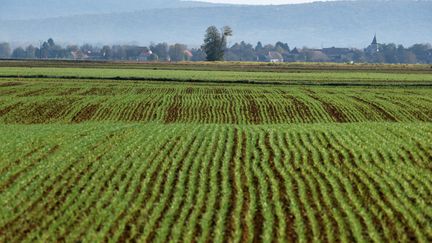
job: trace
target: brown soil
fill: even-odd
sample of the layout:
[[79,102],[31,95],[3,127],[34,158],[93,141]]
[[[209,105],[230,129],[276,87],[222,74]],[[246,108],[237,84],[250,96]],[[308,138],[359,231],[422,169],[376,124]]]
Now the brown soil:
[[396,122],[397,120],[395,117],[381,107],[376,104],[365,100],[359,97],[354,96],[351,98],[353,98],[358,101],[362,103],[366,104],[371,107],[381,115],[385,121],[389,121]]
[[297,237],[294,226],[294,215],[291,214],[289,209],[291,205],[287,194],[286,182],[282,175],[276,167],[274,160],[275,156],[275,152],[271,146],[270,141],[270,135],[266,133],[265,138],[265,145],[269,152],[269,163],[271,168],[277,179],[281,195],[280,196],[282,203],[283,210],[285,214],[285,219],[287,227],[288,232],[287,233],[287,241],[290,242],[296,242]]
[[342,111],[341,111],[335,106],[330,103],[324,102],[322,101],[321,103],[324,108],[327,112],[335,121],[339,123],[348,122],[349,120]]
[[87,121],[91,120],[99,108],[101,106],[98,104],[93,104],[87,106],[80,111],[72,118],[72,122],[74,123],[78,123]]
[[10,105],[2,109],[0,109],[0,117],[5,115],[15,109],[19,107],[22,103],[15,103],[17,104]]
[[40,90],[35,90],[26,92],[22,94],[16,95],[19,97],[27,97],[38,96],[42,94],[47,90],[45,89],[38,89]]
[[182,109],[181,106],[181,97],[177,95],[173,98],[173,101],[171,105],[170,105],[168,109],[165,117],[164,120],[165,123],[174,123],[180,120],[181,116]]
[[[249,229],[248,226],[245,221],[247,219],[248,209],[249,211],[250,197],[248,187],[248,183],[244,166],[242,166],[241,180],[242,188],[242,189],[244,193],[244,202],[242,208],[241,217],[242,241],[243,242],[248,242],[248,233]],[[242,165],[247,162],[247,145],[246,134],[243,130],[242,134],[241,149],[241,157]]]
[[234,205],[236,205],[238,190],[237,192],[237,187],[239,187],[240,186],[236,184],[235,177],[235,167],[237,151],[238,143],[238,128],[234,129],[234,139],[233,143],[232,152],[229,164],[230,164],[229,169],[229,184],[231,185],[232,191],[230,200],[228,208],[228,214],[227,220],[228,220],[225,234],[227,238],[227,239],[232,240],[232,236],[235,229],[234,228],[234,219],[235,215],[233,213],[232,214]]
[[296,97],[287,95],[284,97],[290,100],[294,107],[295,113],[299,114],[304,122],[309,121],[313,116],[308,106],[302,101]]
[[258,105],[253,97],[249,95],[246,95],[246,98],[248,102],[248,108],[249,122],[251,122],[253,124],[260,124],[261,122],[260,109]]
[[331,116],[334,121],[338,123],[342,123],[349,122],[349,118],[337,107],[331,103],[325,101],[318,97],[314,92],[309,90],[308,92],[310,93],[309,96],[314,99],[320,102],[325,111]]
[[71,95],[75,93],[77,93],[82,89],[78,88],[68,88],[70,89],[66,89],[65,91],[59,93],[60,96]]
[[21,82],[6,82],[4,83],[0,82],[0,87],[9,87],[23,85],[27,83]]

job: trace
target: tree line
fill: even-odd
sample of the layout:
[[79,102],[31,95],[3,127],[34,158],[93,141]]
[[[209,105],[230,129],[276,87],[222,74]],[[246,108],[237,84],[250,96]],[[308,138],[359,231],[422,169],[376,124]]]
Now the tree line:
[[137,61],[170,61],[174,62],[185,61],[240,61],[263,62],[348,62],[371,63],[421,63],[428,64],[432,63],[432,46],[428,44],[416,44],[409,47],[393,44],[380,44],[372,53],[368,49],[344,48],[330,48],[314,49],[305,47],[301,48],[291,48],[287,43],[279,42],[265,45],[260,42],[254,45],[244,42],[236,43],[228,47],[227,40],[234,33],[230,27],[226,26],[219,30],[216,26],[211,26],[206,30],[203,46],[196,48],[189,48],[184,44],[178,43],[174,44],[162,43],[152,44],[148,46],[130,45],[108,45],[100,46],[88,44],[63,46],[59,45],[51,38],[44,42],[39,46],[30,45],[26,47],[19,47],[12,49],[9,43],[0,43],[0,59],[61,59],[84,60],[114,60]]

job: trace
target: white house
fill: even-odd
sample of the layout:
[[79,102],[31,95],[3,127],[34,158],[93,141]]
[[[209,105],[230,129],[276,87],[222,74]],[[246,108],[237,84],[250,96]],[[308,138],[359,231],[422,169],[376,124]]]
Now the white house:
[[272,51],[268,53],[267,57],[267,61],[273,63],[285,62],[284,61],[283,56],[278,52]]

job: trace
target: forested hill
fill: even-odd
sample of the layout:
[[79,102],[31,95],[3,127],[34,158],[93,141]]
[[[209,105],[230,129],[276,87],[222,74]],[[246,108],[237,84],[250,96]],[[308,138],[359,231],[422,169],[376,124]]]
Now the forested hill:
[[260,41],[265,43],[286,42],[291,46],[327,47],[331,46],[350,47],[364,47],[370,44],[374,33],[377,33],[379,42],[392,42],[407,45],[432,41],[431,25],[432,21],[432,1],[348,1],[346,2],[321,2],[317,3],[275,6],[236,6],[152,9],[123,13],[90,15],[50,18],[28,21],[0,21],[0,41],[20,42],[44,40],[51,36],[59,42],[72,43],[88,42],[93,43],[128,43],[133,42],[146,45],[152,42],[177,42],[193,45],[198,45],[202,43],[204,31],[210,25],[230,25],[234,30],[234,36],[231,40],[231,44],[242,40],[253,43]]
[[39,1],[31,0],[0,0],[0,19],[7,20],[15,20],[34,19],[52,17],[62,17],[75,15],[90,14],[115,13],[137,11],[153,9],[166,8],[200,7],[217,6],[219,5],[208,3],[187,1],[175,0],[43,0]]

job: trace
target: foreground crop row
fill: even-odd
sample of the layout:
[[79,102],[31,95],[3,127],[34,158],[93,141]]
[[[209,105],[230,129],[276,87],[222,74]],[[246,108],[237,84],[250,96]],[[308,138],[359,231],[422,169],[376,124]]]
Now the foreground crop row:
[[4,242],[81,240],[92,242],[108,240],[173,241],[247,241],[260,240],[271,243],[272,239],[309,242],[315,240],[354,242],[411,242],[415,241],[430,242],[432,238],[432,145],[432,125],[427,123],[390,124],[386,123],[309,125],[272,126],[118,124],[89,123],[76,125],[2,125],[0,132],[0,241]]

